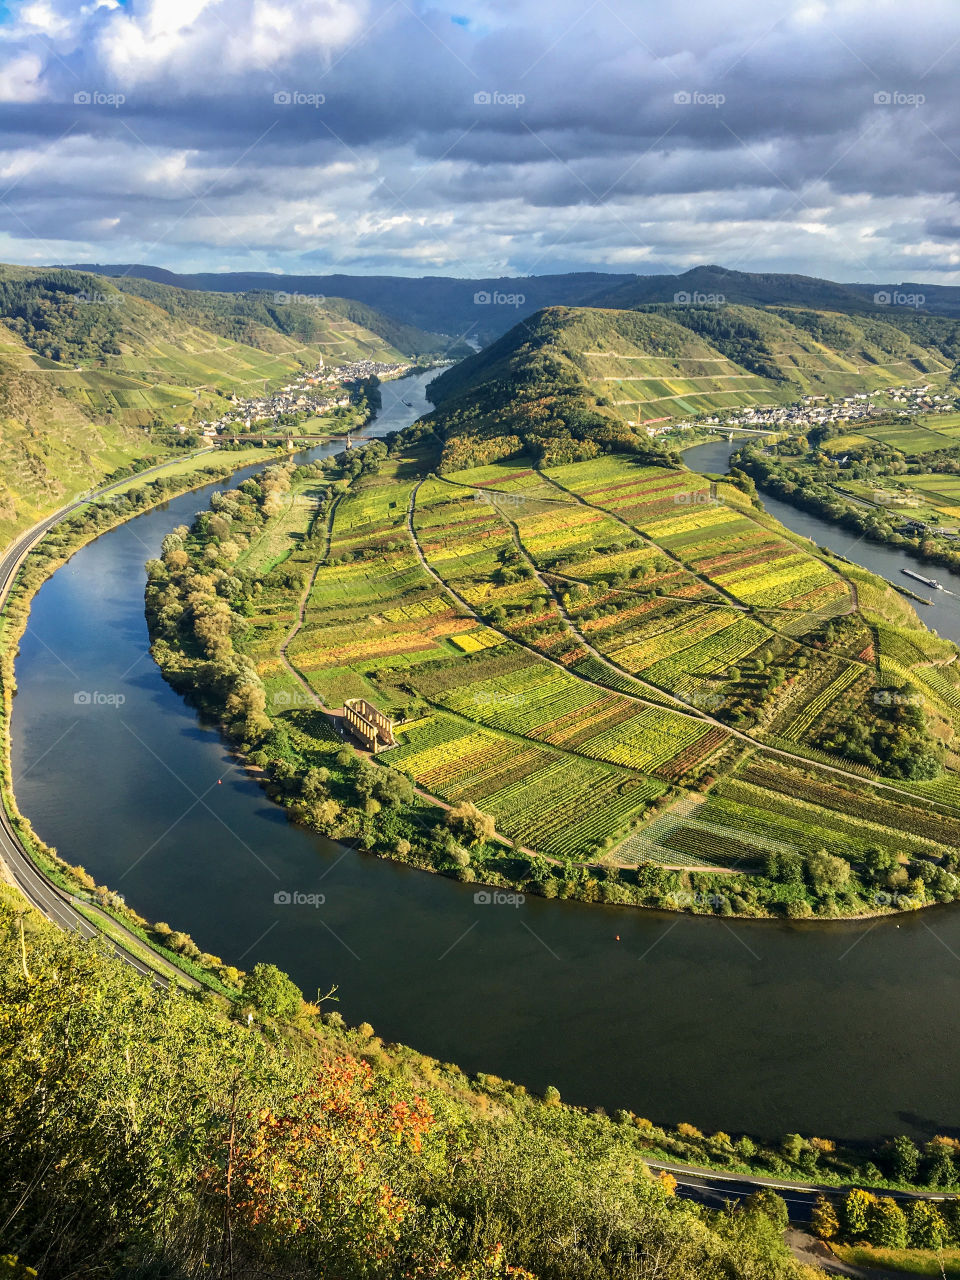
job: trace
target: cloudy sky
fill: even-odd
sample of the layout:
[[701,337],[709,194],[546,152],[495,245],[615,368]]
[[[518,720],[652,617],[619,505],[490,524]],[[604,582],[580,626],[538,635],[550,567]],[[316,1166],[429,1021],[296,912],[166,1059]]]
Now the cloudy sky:
[[956,0],[490,0],[93,0],[7,0],[0,15],[0,260],[20,262],[148,262],[181,270],[233,269],[480,275],[595,269],[652,272],[713,262],[748,270],[793,270],[842,280],[960,282],[960,90],[960,6]]

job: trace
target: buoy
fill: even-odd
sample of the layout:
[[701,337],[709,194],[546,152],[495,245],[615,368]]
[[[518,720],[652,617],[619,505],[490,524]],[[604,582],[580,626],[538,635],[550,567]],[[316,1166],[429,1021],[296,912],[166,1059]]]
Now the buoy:
[[615,940],[619,942],[620,940],[620,935],[616,935],[616,936]]
[[217,785],[222,785],[222,780],[218,779],[217,781]]

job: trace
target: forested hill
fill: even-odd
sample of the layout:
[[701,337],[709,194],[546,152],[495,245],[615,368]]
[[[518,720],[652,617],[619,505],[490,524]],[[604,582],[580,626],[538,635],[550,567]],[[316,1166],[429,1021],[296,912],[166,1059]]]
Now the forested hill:
[[508,456],[521,444],[554,461],[584,458],[606,447],[651,450],[646,424],[796,400],[804,394],[851,395],[899,383],[946,382],[955,365],[960,322],[911,315],[898,324],[892,319],[789,308],[655,304],[636,310],[549,308],[520,323],[493,344],[445,372],[431,384],[430,394],[438,408],[425,423],[445,442],[445,466],[462,466]]
[[322,344],[334,341],[338,325],[357,326],[380,339],[388,347],[410,357],[441,355],[457,359],[471,350],[435,333],[428,333],[413,325],[387,316],[367,304],[347,298],[264,287],[241,293],[191,290],[127,276],[112,281],[123,293],[139,296],[157,305],[174,318],[184,319],[217,334],[271,351],[282,344],[283,337],[297,337],[301,342]]
[[768,307],[790,306],[858,314],[883,314],[911,308],[894,304],[898,297],[909,297],[926,314],[960,317],[960,287],[903,283],[843,283],[799,274],[734,271],[717,265],[701,265],[681,273],[641,275],[586,271],[557,274],[471,278],[285,274],[242,272],[180,274],[145,264],[86,265],[79,269],[152,281],[189,290],[228,292],[283,290],[353,299],[372,307],[395,320],[452,336],[469,335],[486,344],[507,331],[516,321],[549,306],[592,306],[627,309],[654,303],[674,303],[678,294],[722,297],[727,303]]
[[635,277],[597,272],[578,272],[538,276],[503,276],[478,278],[326,275],[238,272],[179,274],[144,264],[112,265],[88,265],[80,269],[133,279],[148,280],[189,290],[212,290],[230,293],[277,290],[355,300],[401,322],[455,338],[462,335],[486,343],[507,330],[518,318],[545,306],[586,304],[595,295],[629,283]]
[[235,295],[193,294],[158,286],[136,286],[77,271],[0,266],[0,445],[4,461],[0,477],[0,542],[119,469],[172,448],[173,426],[219,416],[230,394],[253,395],[283,384],[306,369],[364,359],[398,362],[439,349],[440,341],[346,303],[243,298]]
[[627,424],[605,397],[597,393],[589,378],[589,358],[584,354],[599,342],[626,330],[648,337],[650,328],[659,330],[659,340],[673,347],[697,342],[688,333],[668,324],[657,326],[634,312],[609,313],[582,309],[549,308],[515,327],[495,343],[443,373],[431,383],[428,392],[438,409],[409,430],[412,438],[432,432],[443,441],[443,471],[499,460],[526,449],[546,461],[572,461],[594,456],[606,447],[632,450],[667,460],[665,455]]

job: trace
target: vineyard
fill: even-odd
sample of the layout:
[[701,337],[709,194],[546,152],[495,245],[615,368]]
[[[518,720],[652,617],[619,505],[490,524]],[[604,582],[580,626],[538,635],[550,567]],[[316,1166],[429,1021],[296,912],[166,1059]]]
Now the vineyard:
[[[876,689],[910,683],[938,715],[960,722],[960,666],[954,646],[918,629],[854,611],[850,586],[838,570],[784,533],[736,489],[681,470],[643,465],[626,455],[540,468],[522,457],[413,481],[399,459],[345,492],[317,518],[323,487],[295,486],[243,555],[262,579],[244,646],[270,690],[293,688],[276,652],[304,606],[303,623],[285,653],[329,707],[361,695],[397,718],[397,745],[379,756],[445,805],[468,800],[494,820],[499,837],[563,862],[611,857],[625,867],[646,863],[761,878],[770,857],[831,852],[857,865],[878,847],[901,859],[938,859],[960,843],[960,786],[952,777],[905,784],[900,798],[870,788],[871,768],[830,754],[823,730],[874,704]],[[905,798],[911,791],[943,802],[939,815]],[[828,762],[865,781],[838,778],[821,769]],[[782,748],[794,761],[755,754],[765,746]],[[870,580],[862,598],[882,599]]]
[[852,602],[847,584],[825,563],[784,538],[775,535],[744,508],[742,496],[728,484],[711,485],[700,476],[654,468],[633,466],[634,478],[625,481],[623,461],[608,457],[588,463],[551,468],[547,474],[560,486],[594,508],[615,514],[635,531],[670,554],[676,562],[738,602],[755,607],[806,610],[825,607],[834,602],[848,608]]
[[629,772],[608,770],[593,762],[550,750],[547,746],[522,743],[487,728],[473,727],[441,713],[402,730],[403,744],[385,755],[385,760],[410,772],[419,784],[448,801],[470,800],[494,817],[500,833],[556,857],[584,857],[643,816],[649,802],[664,791],[664,783]]

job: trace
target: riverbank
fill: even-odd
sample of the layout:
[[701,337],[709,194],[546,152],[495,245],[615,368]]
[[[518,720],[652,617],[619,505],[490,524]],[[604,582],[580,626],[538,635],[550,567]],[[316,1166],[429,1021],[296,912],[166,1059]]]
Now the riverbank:
[[[153,926],[112,889],[96,883],[82,866],[75,866],[39,837],[19,808],[12,784],[11,715],[16,685],[14,667],[33,598],[42,586],[79,551],[121,524],[220,479],[252,470],[255,459],[262,464],[266,455],[281,460],[291,455],[281,444],[271,451],[262,441],[257,446],[219,450],[207,448],[122,476],[97,490],[82,494],[70,505],[49,515],[21,536],[3,557],[4,574],[0,587],[0,746],[2,753],[0,834],[7,842],[8,857],[23,856],[20,879],[9,877],[35,904],[63,926],[108,937],[141,972],[153,973],[163,983],[172,977],[188,985],[200,983],[234,1000],[243,972],[198,948],[189,935],[162,925]],[[405,407],[398,427],[406,424],[406,409],[413,409],[398,378],[385,407],[380,400],[378,413],[368,413],[359,430],[366,435],[376,418],[383,433],[391,431],[399,403]],[[98,697],[78,690],[73,701]],[[422,374],[413,384],[419,391],[427,376]]]
[[[50,516],[20,538],[27,548],[19,557],[9,550],[4,563],[10,566],[0,589],[0,746],[2,753],[0,796],[9,837],[19,842],[42,876],[76,900],[76,909],[100,932],[147,963],[155,972],[168,977],[171,968],[224,994],[236,995],[233,985],[224,985],[227,974],[218,958],[202,954],[185,935],[177,938],[179,950],[162,944],[165,937],[105,885],[99,887],[83,868],[72,864],[39,838],[27,818],[20,812],[13,787],[10,730],[13,700],[16,691],[15,662],[29,617],[31,600],[43,583],[90,542],[139,513],[234,473],[233,460],[216,463],[208,450],[200,452],[189,466],[184,458],[171,461],[131,479],[119,481]],[[154,961],[142,955],[144,946],[155,955]],[[241,469],[250,460],[240,459]]]
[[[221,737],[171,690],[150,662],[142,601],[143,564],[171,529],[190,520],[202,504],[190,495],[120,526],[91,543],[37,593],[20,658],[14,728],[20,804],[45,839],[80,861],[152,919],[172,921],[232,963],[276,962],[307,992],[339,982],[340,1010],[351,1024],[370,1021],[387,1041],[417,1045],[438,1059],[542,1089],[554,1083],[567,1101],[634,1110],[664,1124],[683,1115],[706,1133],[833,1132],[869,1141],[907,1127],[920,1139],[937,1131],[904,1118],[904,1099],[917,1116],[949,1117],[954,1102],[950,1047],[959,1031],[949,947],[960,952],[957,912],[908,913],[869,924],[726,921],[532,898],[510,909],[474,902],[474,887],[347,851],[289,822],[224,747]],[[72,702],[76,687],[123,692],[124,708],[78,713]],[[916,1032],[908,1043],[887,1015],[891,999],[911,1007]],[[277,890],[323,893],[319,909],[276,904]],[[880,1077],[870,1066],[880,1057],[890,1066]]]

